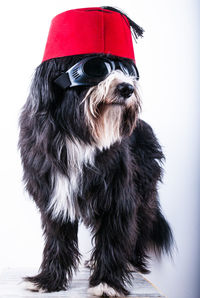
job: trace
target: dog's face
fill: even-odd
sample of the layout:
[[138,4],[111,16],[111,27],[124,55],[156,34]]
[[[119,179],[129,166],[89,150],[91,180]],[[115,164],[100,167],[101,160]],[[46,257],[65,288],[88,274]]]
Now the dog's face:
[[138,91],[137,81],[135,78],[128,75],[119,70],[114,70],[102,81],[98,85],[89,88],[81,104],[84,104],[84,114],[91,134],[99,147],[107,148],[116,141],[120,141],[125,136],[131,134],[136,124],[140,107],[140,101]]
[[[48,116],[51,125],[64,134],[71,138],[75,138],[87,144],[96,145],[99,149],[108,148],[114,143],[131,134],[136,124],[140,107],[140,100],[138,90],[138,82],[135,77],[129,75],[120,70],[114,70],[102,80],[94,86],[79,86],[68,88],[64,91],[54,84],[55,78],[86,56],[79,56],[58,58],[46,61],[38,67],[32,87],[31,96],[32,100],[31,105],[35,113]],[[117,58],[113,56],[108,56],[116,59],[125,60],[122,58]]]

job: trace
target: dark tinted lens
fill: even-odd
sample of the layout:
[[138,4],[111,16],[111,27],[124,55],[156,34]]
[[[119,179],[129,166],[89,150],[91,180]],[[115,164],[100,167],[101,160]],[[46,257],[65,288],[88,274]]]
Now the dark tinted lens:
[[120,66],[119,69],[124,73],[128,75],[129,74],[130,74],[128,69],[126,65],[120,62],[119,65]]
[[128,74],[132,76],[137,77],[138,75],[137,71],[134,65],[130,63],[124,63],[120,62],[120,69],[126,74]]
[[137,77],[137,72],[135,67],[133,66],[135,65],[130,65],[130,70],[129,71],[130,75]]
[[136,77],[138,76],[137,71],[134,65],[132,64],[131,64],[127,66],[129,73],[129,75]]
[[94,59],[89,60],[84,64],[83,69],[85,73],[89,76],[96,77],[103,77],[107,75],[108,71],[107,67],[107,63],[102,59],[98,58],[94,58]]

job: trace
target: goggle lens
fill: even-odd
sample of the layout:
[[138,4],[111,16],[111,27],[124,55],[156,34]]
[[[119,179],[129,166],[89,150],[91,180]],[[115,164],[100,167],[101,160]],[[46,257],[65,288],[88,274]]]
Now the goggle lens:
[[104,60],[100,58],[96,58],[85,61],[87,62],[83,65],[83,69],[86,75],[93,77],[104,77],[108,74],[109,70],[109,68],[111,68],[109,63]]

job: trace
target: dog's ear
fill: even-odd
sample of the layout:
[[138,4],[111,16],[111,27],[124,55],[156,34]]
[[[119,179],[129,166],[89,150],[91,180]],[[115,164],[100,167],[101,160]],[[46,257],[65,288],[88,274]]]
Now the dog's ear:
[[53,83],[55,78],[58,74],[58,72],[55,59],[51,59],[49,60],[44,62],[39,65],[36,69],[33,78],[30,90],[29,99],[31,105],[34,110],[34,112],[37,112],[43,110],[43,109],[48,110],[48,107],[54,102],[55,98],[55,89],[56,87],[54,83]]
[[102,6],[102,8],[108,10],[117,12],[121,14],[121,15],[126,17],[127,18],[132,31],[133,37],[134,35],[135,40],[139,37],[143,37],[144,29],[138,25],[132,20],[128,17],[126,13],[123,12],[123,11],[113,7],[107,6]]
[[53,110],[53,106],[55,103],[55,93],[53,81],[55,77],[56,68],[55,61],[51,60],[41,63],[36,69],[32,81],[29,94],[26,102],[22,110],[19,123],[20,127],[20,137],[19,146],[22,152],[30,150],[33,145],[37,152],[43,152],[47,153],[50,147],[49,140],[52,140],[55,133],[55,127],[52,116],[49,110]]

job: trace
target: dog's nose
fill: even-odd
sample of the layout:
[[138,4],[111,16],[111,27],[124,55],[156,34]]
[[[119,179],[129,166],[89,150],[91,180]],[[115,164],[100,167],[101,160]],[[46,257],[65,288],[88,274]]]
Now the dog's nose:
[[134,87],[131,84],[127,83],[122,83],[118,84],[116,88],[117,88],[117,91],[122,97],[127,98],[131,96],[134,91]]

